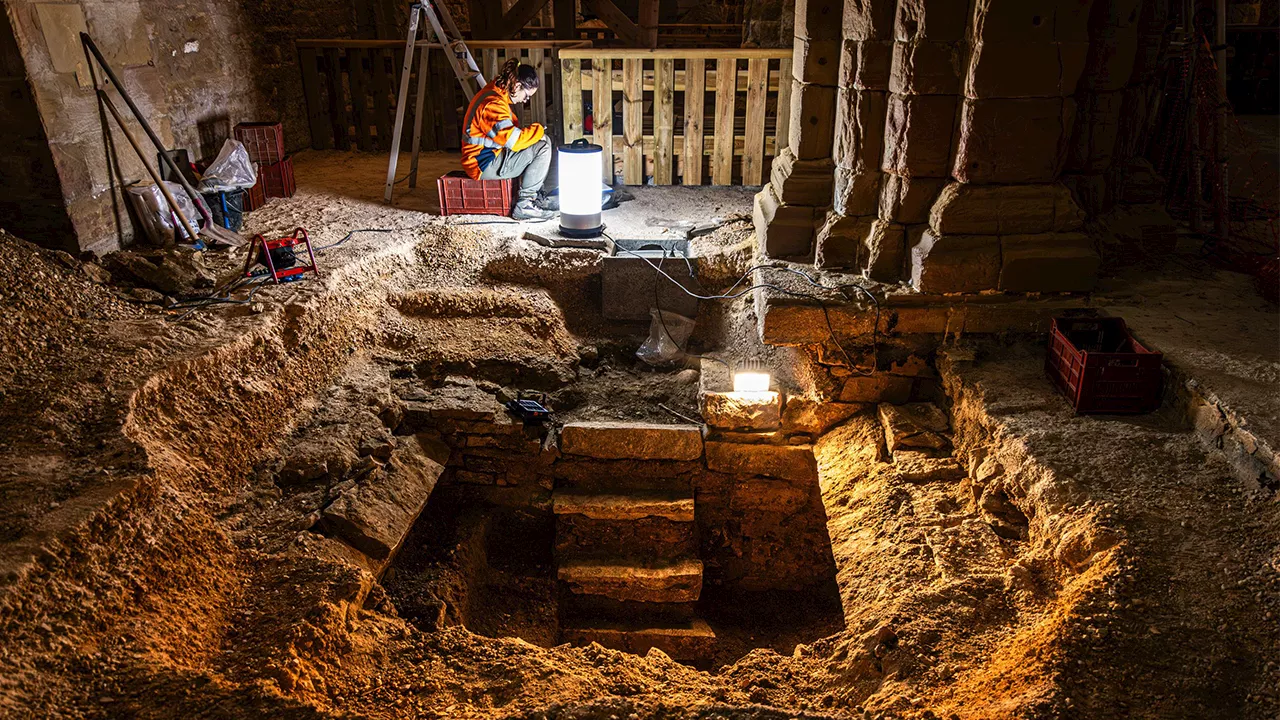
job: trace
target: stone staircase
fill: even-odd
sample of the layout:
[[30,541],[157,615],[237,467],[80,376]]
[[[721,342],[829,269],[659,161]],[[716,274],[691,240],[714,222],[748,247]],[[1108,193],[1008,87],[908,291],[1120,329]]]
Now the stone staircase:
[[[691,430],[701,451],[701,432],[694,426],[654,426],[617,423],[611,427],[596,423],[578,432],[572,423],[561,432],[569,437],[561,446],[572,448],[594,472],[568,473],[558,481],[552,497],[556,526],[555,552],[561,595],[562,640],[579,646],[593,641],[610,648],[643,654],[655,646],[677,660],[695,663],[709,658],[715,643],[714,631],[694,611],[703,583],[703,566],[698,554],[691,473],[699,463],[688,459]],[[669,477],[639,477],[627,470],[636,461],[666,461]],[[608,455],[609,463],[599,463],[599,455]],[[576,462],[572,454],[560,462]]]

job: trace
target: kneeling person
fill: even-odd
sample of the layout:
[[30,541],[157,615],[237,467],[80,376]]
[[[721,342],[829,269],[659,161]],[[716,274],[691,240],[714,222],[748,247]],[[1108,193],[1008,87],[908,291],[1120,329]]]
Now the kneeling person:
[[525,102],[537,92],[540,83],[538,72],[531,65],[522,65],[514,58],[503,65],[497,77],[477,93],[468,107],[463,123],[464,133],[462,155],[463,168],[472,179],[503,179],[520,178],[519,195],[511,216],[518,220],[547,220],[555,214],[537,206],[537,198],[548,173],[552,157],[551,145],[541,124],[533,123],[525,127],[517,126],[512,104]]

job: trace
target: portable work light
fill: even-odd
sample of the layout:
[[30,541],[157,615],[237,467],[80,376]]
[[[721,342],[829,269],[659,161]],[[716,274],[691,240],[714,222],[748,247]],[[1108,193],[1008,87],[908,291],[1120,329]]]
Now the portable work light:
[[760,362],[749,360],[738,363],[734,370],[733,377],[733,393],[762,393],[770,391],[771,375]]
[[584,139],[579,139],[570,144],[559,146],[559,175],[560,233],[566,237],[579,238],[589,238],[599,236],[603,230],[601,221],[603,156],[602,147],[591,143]]

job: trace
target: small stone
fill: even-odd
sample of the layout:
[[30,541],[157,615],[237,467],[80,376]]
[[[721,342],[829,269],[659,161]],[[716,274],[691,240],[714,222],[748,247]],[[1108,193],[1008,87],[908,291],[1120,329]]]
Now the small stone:
[[746,393],[730,392],[707,392],[702,395],[702,416],[709,426],[732,430],[750,430],[761,431],[778,429],[780,422],[780,398],[777,392]]

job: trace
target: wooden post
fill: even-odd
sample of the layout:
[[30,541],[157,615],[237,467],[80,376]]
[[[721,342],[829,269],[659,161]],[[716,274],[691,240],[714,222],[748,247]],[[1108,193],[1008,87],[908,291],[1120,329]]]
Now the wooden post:
[[775,113],[776,122],[775,143],[775,153],[780,153],[787,145],[789,141],[790,108],[793,82],[792,71],[792,59],[785,58],[780,61],[778,87],[777,105]]
[[623,59],[623,167],[624,183],[630,185],[640,185],[644,183],[643,132],[643,84],[642,59]]
[[374,91],[374,107],[378,150],[390,150],[391,125],[390,120],[390,89],[391,85],[387,67],[389,53],[385,50],[380,49],[371,52],[372,68],[372,76]]
[[674,121],[674,61],[669,59],[655,60],[654,97],[654,176],[656,184],[670,185],[673,181]]
[[732,185],[734,146],[735,148],[734,119],[737,72],[737,60],[730,58],[717,59],[715,123],[715,138],[712,163],[712,185]]
[[329,108],[335,148],[342,150],[349,149],[348,129],[350,125],[342,77],[338,48],[326,48],[324,52],[326,63],[326,73]]
[[577,40],[577,0],[552,0],[553,4],[554,26],[555,40]]
[[593,88],[592,92],[593,114],[593,142],[602,147],[602,180],[611,186],[614,182],[613,123],[612,76],[612,60],[607,58],[594,58],[592,62]]
[[[543,86],[531,101],[531,120],[544,126],[546,125],[546,99],[550,88]],[[538,74],[540,85],[543,78],[543,50],[539,48],[529,48],[528,64],[535,68]]]
[[705,61],[701,58],[691,58],[686,61],[684,105],[685,109],[683,159],[683,185],[700,185],[702,181],[702,171],[704,147],[703,141],[704,129]]
[[304,48],[299,50],[299,60],[302,72],[304,93],[307,103],[309,124],[313,148],[323,150],[332,148],[332,133],[325,108],[321,101],[320,84],[318,70],[318,52],[312,48]]
[[562,70],[561,74],[563,89],[562,95],[564,143],[570,143],[583,136],[583,117],[581,60],[575,57],[561,60]]
[[753,58],[748,61],[746,117],[742,172],[742,181],[744,185],[761,185],[763,176],[766,108],[768,72],[768,60]]
[[659,16],[659,0],[639,0],[639,38],[641,47],[657,48]]

